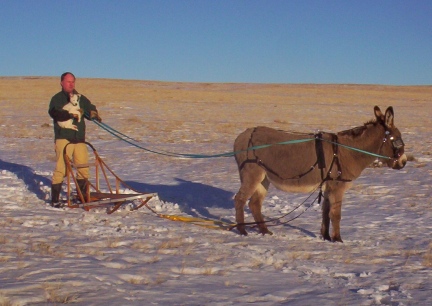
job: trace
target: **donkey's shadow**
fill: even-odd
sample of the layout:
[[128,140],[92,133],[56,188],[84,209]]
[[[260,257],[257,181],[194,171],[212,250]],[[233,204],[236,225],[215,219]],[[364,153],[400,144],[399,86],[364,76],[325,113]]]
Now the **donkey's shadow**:
[[195,217],[203,217],[215,219],[219,219],[221,217],[212,214],[207,208],[210,207],[228,209],[234,208],[233,201],[234,192],[229,191],[208,185],[189,181],[179,178],[175,178],[177,185],[168,185],[148,184],[132,181],[126,181],[126,184],[137,190],[144,192],[151,192],[158,193],[160,201],[177,203],[183,212]]
[[[200,183],[193,182],[177,178],[174,180],[179,183],[175,185],[155,185],[142,183],[131,181],[126,182],[128,185],[137,190],[144,192],[154,192],[158,194],[160,200],[168,202],[178,203],[182,211],[194,217],[204,217],[212,219],[220,219],[220,217],[211,213],[208,209],[208,207],[227,209],[234,209],[233,192]],[[312,232],[301,227],[290,224],[284,224],[283,228],[300,232],[307,236],[316,238],[317,236]],[[232,220],[222,220],[224,221],[232,223]],[[255,229],[249,229],[254,233]]]

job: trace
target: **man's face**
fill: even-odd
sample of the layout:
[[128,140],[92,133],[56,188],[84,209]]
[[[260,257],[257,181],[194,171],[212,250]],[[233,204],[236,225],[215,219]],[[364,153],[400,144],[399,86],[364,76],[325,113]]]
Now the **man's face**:
[[65,91],[67,93],[72,93],[75,88],[75,79],[72,75],[68,74],[67,74],[61,82],[61,86],[64,92]]

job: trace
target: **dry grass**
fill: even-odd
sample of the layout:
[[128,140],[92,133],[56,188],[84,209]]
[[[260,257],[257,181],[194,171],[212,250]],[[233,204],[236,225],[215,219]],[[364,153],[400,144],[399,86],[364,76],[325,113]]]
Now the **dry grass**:
[[178,248],[187,246],[190,244],[183,238],[174,238],[162,242],[157,248],[158,251],[169,249],[178,249]]
[[56,254],[55,250],[54,252],[54,248],[52,248],[50,244],[44,242],[40,242],[38,243],[32,244],[30,248],[32,252],[38,253],[42,255],[46,255],[55,256]]
[[[217,140],[232,142],[238,133],[250,126],[265,125],[277,128],[299,130],[310,132],[318,129],[333,131],[349,128],[354,124],[359,125],[373,117],[373,106],[378,105],[383,108],[392,105],[395,109],[397,125],[404,130],[420,130],[426,128],[430,122],[432,86],[333,85],[259,84],[236,84],[180,83],[145,81],[98,79],[77,79],[77,88],[96,104],[105,122],[132,137],[144,137],[155,141],[178,142],[184,137],[182,131],[189,130],[188,135],[192,133],[194,142],[205,142]],[[0,119],[0,133],[6,137],[40,137],[51,138],[51,120],[47,113],[49,100],[59,89],[58,78],[40,78],[0,77],[0,104],[2,108]],[[23,113],[23,120],[15,120],[21,116],[16,110],[32,106],[32,116]]]
[[10,299],[2,295],[0,295],[0,306],[13,306],[13,304],[10,300]]
[[291,252],[288,254],[288,258],[292,259],[293,261],[296,260],[309,260],[313,257],[311,253],[307,251],[294,251],[296,252]]
[[148,285],[152,283],[152,281],[149,277],[145,277],[138,275],[121,275],[120,278],[129,283],[135,285]]
[[423,260],[422,264],[427,267],[432,267],[432,241],[429,245],[429,248],[423,256]]
[[[119,131],[152,147],[162,144],[173,144],[185,142],[197,144],[206,144],[215,142],[231,144],[239,133],[251,126],[264,125],[279,129],[312,132],[319,130],[334,132],[357,126],[373,118],[373,106],[378,105],[384,109],[390,105],[394,106],[396,123],[403,133],[407,152],[411,161],[415,161],[416,152],[430,152],[430,144],[426,141],[411,141],[404,133],[410,133],[415,136],[428,131],[430,119],[429,115],[432,111],[432,86],[331,85],[274,84],[198,83],[185,83],[100,79],[77,79],[77,90],[85,94],[98,108],[104,122]],[[0,133],[6,138],[37,138],[52,139],[52,123],[47,113],[49,100],[59,89],[58,78],[42,77],[0,77],[0,104],[2,111],[0,118]],[[92,124],[88,124],[89,142],[95,139],[105,139],[110,140],[113,136]],[[39,155],[41,159],[54,158],[53,148],[46,147]],[[31,117],[26,110],[21,116],[17,109],[27,109],[32,108]],[[22,147],[27,151],[31,148]]]
[[110,236],[106,242],[106,246],[109,248],[117,248],[122,245],[121,243],[121,239],[117,237],[111,238]]
[[0,244],[5,244],[9,242],[9,239],[2,235],[1,237],[0,235]]
[[47,302],[52,303],[59,304],[57,303],[64,304],[74,303],[78,301],[78,296],[70,293],[66,293],[62,291],[63,285],[60,281],[59,283],[45,283],[43,286],[44,291],[45,289],[45,294]]
[[154,246],[151,244],[144,241],[135,241],[131,246],[131,248],[145,252],[149,251],[154,249]]

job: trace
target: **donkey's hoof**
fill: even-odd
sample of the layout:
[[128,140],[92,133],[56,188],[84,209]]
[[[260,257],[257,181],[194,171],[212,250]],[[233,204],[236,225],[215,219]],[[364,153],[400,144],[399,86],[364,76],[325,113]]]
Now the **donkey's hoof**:
[[269,230],[266,228],[264,229],[260,229],[260,233],[263,235],[269,234],[267,235],[273,235],[273,232]]
[[331,237],[327,234],[328,235],[322,235],[322,239],[326,241],[332,241]]
[[340,236],[339,237],[335,237],[330,240],[333,242],[339,242],[343,243],[343,241]]
[[240,235],[247,236],[248,235],[247,231],[243,228],[241,228],[237,227],[238,232],[239,230]]

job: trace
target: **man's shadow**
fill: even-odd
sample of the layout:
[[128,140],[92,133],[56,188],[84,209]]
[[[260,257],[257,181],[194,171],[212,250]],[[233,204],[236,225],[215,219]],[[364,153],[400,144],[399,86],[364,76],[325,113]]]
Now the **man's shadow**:
[[214,215],[207,209],[208,207],[228,209],[234,208],[234,204],[233,200],[234,192],[229,191],[208,185],[189,181],[179,178],[175,178],[175,181],[179,184],[173,185],[168,185],[148,184],[132,181],[126,181],[126,184],[135,189],[142,192],[151,192],[158,193],[160,201],[177,203],[183,212],[195,217],[204,217],[214,219],[220,219],[220,216]]
[[6,170],[13,173],[21,180],[25,183],[30,192],[34,193],[39,199],[44,200],[46,195],[44,191],[40,188],[41,184],[44,185],[51,185],[51,180],[44,176],[36,174],[33,169],[27,166],[19,164],[13,163],[8,162],[0,159],[0,170]]

